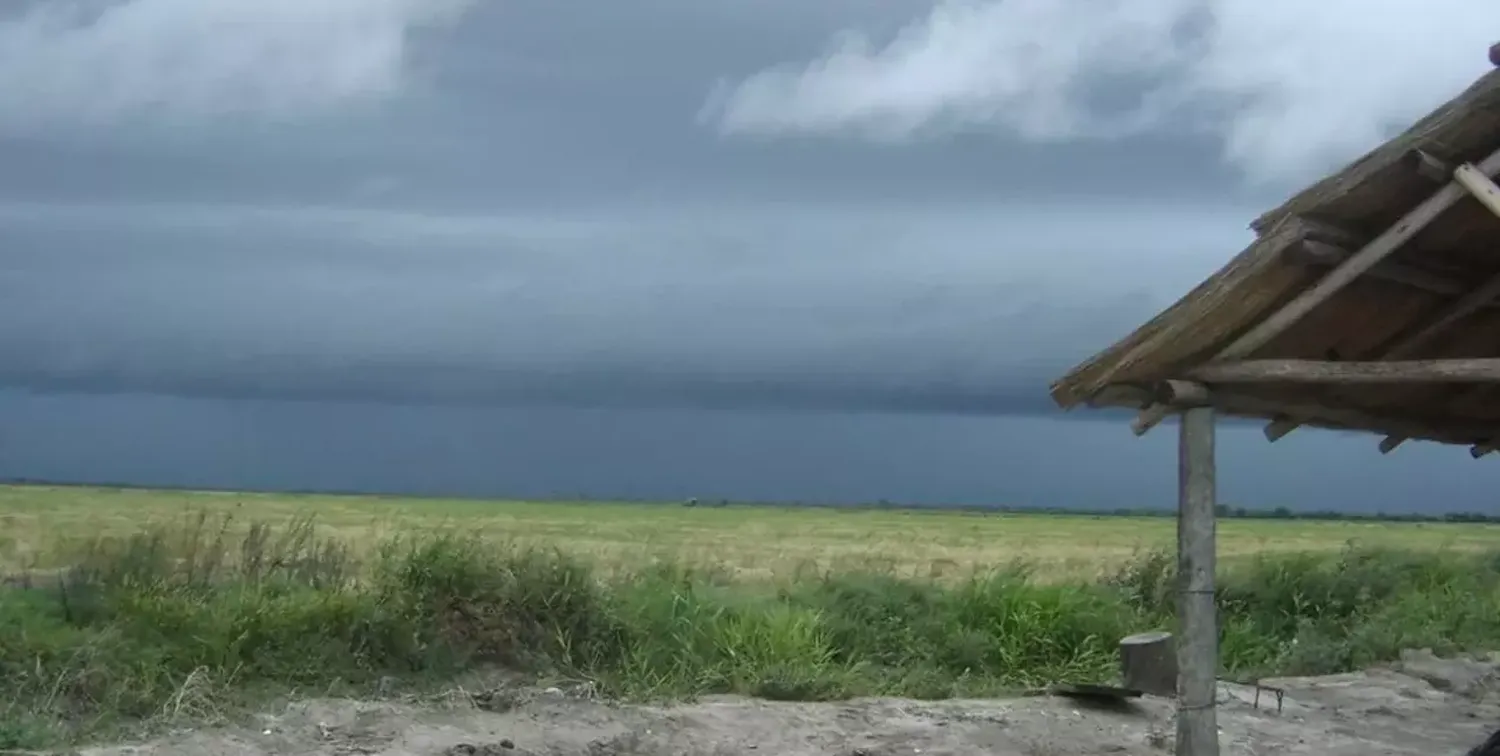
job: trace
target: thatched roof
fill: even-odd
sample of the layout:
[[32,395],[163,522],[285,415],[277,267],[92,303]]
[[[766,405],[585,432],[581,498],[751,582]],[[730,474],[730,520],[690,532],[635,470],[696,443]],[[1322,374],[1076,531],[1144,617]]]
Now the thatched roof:
[[1252,222],[1258,239],[1190,293],[1123,339],[1073,369],[1052,386],[1051,395],[1060,406],[1123,406],[1144,409],[1135,429],[1142,434],[1177,405],[1207,402],[1226,414],[1266,419],[1272,441],[1300,425],[1371,431],[1389,436],[1380,448],[1387,452],[1407,437],[1473,445],[1477,456],[1500,444],[1500,271],[1500,192],[1487,177],[1500,174],[1500,71],[1492,71],[1402,134]]

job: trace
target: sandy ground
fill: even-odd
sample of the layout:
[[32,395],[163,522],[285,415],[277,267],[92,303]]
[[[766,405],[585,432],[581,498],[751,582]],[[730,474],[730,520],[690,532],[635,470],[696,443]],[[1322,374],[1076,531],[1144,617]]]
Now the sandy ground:
[[[418,705],[340,700],[307,700],[290,705],[251,728],[186,731],[153,743],[86,748],[86,756],[269,756],[366,754],[384,756],[762,756],[950,756],[966,755],[1017,756],[1158,755],[1172,752],[1173,702],[1147,697],[1120,707],[1102,708],[1059,697],[932,702],[880,699],[812,704],[717,698],[671,707],[613,705],[579,692],[552,690],[503,689],[459,697],[464,705]],[[1272,754],[1461,756],[1500,725],[1500,653],[1480,659],[1444,660],[1416,651],[1391,667],[1339,676],[1262,681],[1285,690],[1279,713],[1275,693],[1262,692],[1257,707],[1253,687],[1221,685],[1219,716],[1223,754]]]

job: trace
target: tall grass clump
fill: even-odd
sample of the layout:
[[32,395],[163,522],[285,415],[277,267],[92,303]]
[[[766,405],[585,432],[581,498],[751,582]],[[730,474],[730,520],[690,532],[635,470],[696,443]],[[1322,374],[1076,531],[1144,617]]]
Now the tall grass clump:
[[[813,574],[778,583],[746,583],[719,572],[664,563],[630,573],[602,572],[566,553],[446,535],[394,540],[361,562],[305,519],[276,528],[197,518],[176,526],[151,527],[126,538],[93,539],[62,545],[71,569],[0,583],[0,748],[35,747],[93,737],[120,726],[225,719],[274,694],[373,694],[393,677],[411,687],[438,683],[482,666],[590,681],[605,694],[640,700],[731,692],[792,701],[884,694],[930,698],[997,694],[1059,680],[1100,681],[1114,677],[1117,639],[1130,633],[1174,625],[1174,561],[1161,554],[1146,555],[1102,582],[1041,583],[1016,566],[949,582],[913,580],[882,572]],[[1500,558],[1491,556],[1350,549],[1337,555],[1267,557],[1230,565],[1219,578],[1225,672],[1238,676],[1339,671],[1394,657],[1405,647],[1426,646],[1441,652],[1500,645]]]
[[583,668],[607,665],[622,646],[603,588],[585,567],[554,552],[485,549],[473,540],[443,537],[389,545],[370,565],[357,564],[339,542],[319,537],[311,521],[301,519],[280,530],[256,524],[241,528],[200,517],[183,527],[152,527],[130,537],[93,539],[64,545],[74,566],[65,571],[9,577],[0,589],[0,686],[9,694],[0,705],[0,750],[73,739],[123,724],[224,718],[239,705],[267,694],[295,691],[361,693],[390,676],[418,680],[455,674],[475,663],[495,662],[527,670],[560,665]]
[[[1352,546],[1337,554],[1278,554],[1230,564],[1220,572],[1216,595],[1221,633],[1220,656],[1225,673],[1241,677],[1338,673],[1397,658],[1403,649],[1427,647],[1439,653],[1500,647],[1500,551],[1488,553],[1375,549]],[[1169,555],[1154,553],[1136,561],[1107,581],[1141,618],[1167,627],[1173,623],[1175,567]]]

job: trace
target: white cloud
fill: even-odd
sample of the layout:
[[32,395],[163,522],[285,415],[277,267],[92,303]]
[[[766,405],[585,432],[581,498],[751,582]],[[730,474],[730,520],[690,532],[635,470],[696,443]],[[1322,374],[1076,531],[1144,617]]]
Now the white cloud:
[[1034,142],[1116,138],[1154,131],[1208,130],[1222,141],[1224,157],[1254,182],[1301,179],[1354,157],[1453,95],[1488,68],[1486,51],[1500,25],[1500,4],[1464,0],[945,0],[882,46],[853,31],[840,36],[824,56],[812,62],[772,67],[717,91],[703,113],[728,133],[849,133],[868,138],[897,141],[986,128]]
[[282,118],[321,112],[398,93],[410,76],[410,37],[415,30],[455,20],[469,0],[42,0],[0,12],[0,130],[29,131],[60,125],[100,125],[141,117],[164,119],[231,117]]

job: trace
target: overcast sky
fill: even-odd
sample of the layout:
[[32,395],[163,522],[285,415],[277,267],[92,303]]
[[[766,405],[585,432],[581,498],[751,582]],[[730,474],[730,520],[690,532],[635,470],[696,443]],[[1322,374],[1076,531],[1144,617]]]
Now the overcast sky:
[[[1130,437],[1123,424],[1061,423],[1045,450],[1009,414],[1046,412],[1045,384],[1169,303],[1250,241],[1247,221],[1297,188],[1377,144],[1483,74],[1500,6],[1468,0],[1000,0],[796,0],[24,0],[0,5],[0,387],[3,474],[193,482],[290,485],[321,469],[319,484],[535,494],[564,489],[571,474],[592,494],[668,495],[692,487],[792,498],[856,496],[841,481],[913,454],[907,441],[869,445],[927,422],[923,445],[947,473],[895,472],[863,484],[930,500],[996,495],[1083,500],[1074,485],[1010,491],[974,460],[993,454],[1067,455],[1070,434],[1108,434],[1120,460],[1162,447]],[[407,432],[463,436],[474,461],[514,452],[451,407],[500,406],[484,426],[557,424],[528,473],[488,473],[406,450],[411,483],[357,476],[398,449],[369,442]],[[1459,448],[1375,455],[1372,440],[1306,432],[1315,448],[1357,447],[1346,472],[1378,465],[1377,491],[1415,474],[1482,474]],[[758,423],[758,436],[684,471],[669,455],[687,406],[738,410],[705,423]],[[1250,438],[1241,463],[1288,481],[1328,466]],[[806,434],[841,471],[805,474],[770,463]],[[633,429],[610,455],[559,430],[590,417]],[[851,412],[946,412],[924,420],[823,419]],[[234,446],[256,409],[255,455]],[[748,456],[762,459],[759,488],[740,483]],[[177,430],[127,444],[151,418]],[[1493,510],[1475,487],[1444,493]],[[226,439],[210,461],[193,435]],[[328,428],[367,424],[363,440]],[[1170,479],[1171,452],[1151,457]]]

